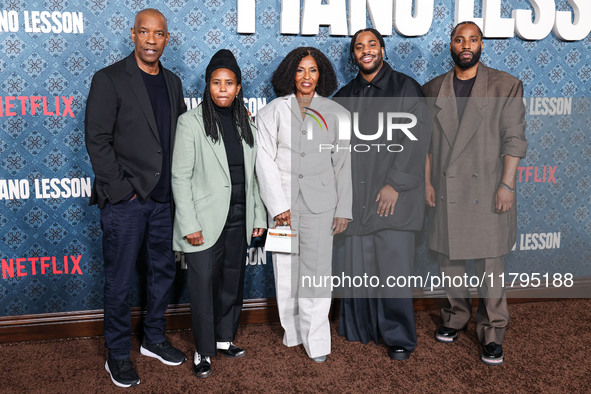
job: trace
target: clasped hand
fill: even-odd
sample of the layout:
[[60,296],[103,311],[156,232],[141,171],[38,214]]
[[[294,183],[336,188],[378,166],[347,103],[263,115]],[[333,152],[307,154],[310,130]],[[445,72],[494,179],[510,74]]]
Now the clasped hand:
[[[339,234],[345,231],[348,225],[349,219],[335,217],[331,228],[333,232],[333,235]],[[274,219],[276,223],[276,226],[291,226],[291,211],[287,210],[275,216]]]
[[185,237],[188,243],[194,246],[197,246],[203,244],[204,242],[202,231],[199,231],[194,233],[190,234]]
[[287,210],[275,216],[274,219],[276,223],[276,226],[291,226],[291,211]]

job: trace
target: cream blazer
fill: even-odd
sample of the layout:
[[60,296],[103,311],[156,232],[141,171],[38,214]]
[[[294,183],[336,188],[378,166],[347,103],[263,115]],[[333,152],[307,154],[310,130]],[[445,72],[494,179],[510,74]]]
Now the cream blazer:
[[[335,217],[352,219],[352,190],[349,140],[338,140],[338,122],[335,115],[336,111],[346,111],[343,107],[329,99],[315,95],[309,106],[317,112],[310,112],[315,118],[306,115],[303,121],[294,94],[273,100],[259,111],[256,118],[258,150],[256,165],[262,197],[271,219],[277,215],[291,208],[292,201],[301,193],[306,204],[313,213],[319,213],[335,209]],[[308,129],[312,131],[313,136],[310,140]],[[322,115],[322,122],[315,121],[321,119],[318,114]]]

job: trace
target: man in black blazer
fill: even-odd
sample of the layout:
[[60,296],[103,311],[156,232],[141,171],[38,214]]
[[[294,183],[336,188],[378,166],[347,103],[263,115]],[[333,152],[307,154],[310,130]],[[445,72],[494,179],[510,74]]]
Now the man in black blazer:
[[156,9],[144,9],[136,15],[131,37],[135,45],[134,52],[124,59],[97,72],[93,78],[87,102],[85,124],[86,145],[95,175],[90,204],[98,204],[103,235],[103,251],[105,276],[104,299],[104,335],[109,354],[105,367],[116,385],[122,387],[136,386],[140,381],[130,359],[131,339],[131,319],[128,295],[140,249],[144,248],[147,282],[147,309],[144,324],[144,336],[140,350],[141,354],[154,357],[168,365],[178,365],[187,360],[184,353],[172,346],[165,338],[166,322],[164,313],[168,305],[170,292],[176,273],[176,266],[172,246],[172,225],[170,173],[172,150],[178,115],[186,111],[180,78],[160,64],[159,59],[168,42],[167,19]]

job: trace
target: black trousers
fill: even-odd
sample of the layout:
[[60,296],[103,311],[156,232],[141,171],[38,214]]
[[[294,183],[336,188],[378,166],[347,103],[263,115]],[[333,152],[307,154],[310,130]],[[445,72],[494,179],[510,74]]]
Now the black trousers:
[[175,257],[171,247],[172,233],[172,217],[170,203],[161,203],[150,200],[143,200],[138,198],[112,205],[108,202],[100,212],[100,219],[103,232],[103,249],[105,280],[104,291],[104,333],[106,346],[109,350],[109,356],[114,359],[124,359],[130,356],[132,327],[130,309],[128,298],[132,282],[136,273],[136,263],[140,249],[145,248],[145,256],[147,287],[147,295],[146,316],[144,320],[144,338],[147,343],[159,343],[164,341],[167,321],[164,315],[170,299],[171,289],[176,273]]
[[[372,340],[377,344],[381,337],[386,346],[402,346],[411,352],[416,348],[417,340],[413,308],[412,291],[410,287],[362,287],[343,291],[338,333],[351,341],[366,343]],[[402,276],[407,277],[412,274],[414,259],[415,233],[408,231],[382,230],[368,235],[345,237],[345,254],[344,271],[347,275],[360,277],[364,275],[379,277],[382,284],[386,283],[388,276]]]
[[191,310],[192,326],[196,349],[200,355],[212,357],[216,355],[216,341],[224,342],[233,341],[236,333],[243,302],[244,277],[247,245],[246,238],[244,188],[233,184],[232,189],[232,199],[224,228],[215,244],[209,249],[193,253],[186,253],[185,257],[188,267],[188,281]]

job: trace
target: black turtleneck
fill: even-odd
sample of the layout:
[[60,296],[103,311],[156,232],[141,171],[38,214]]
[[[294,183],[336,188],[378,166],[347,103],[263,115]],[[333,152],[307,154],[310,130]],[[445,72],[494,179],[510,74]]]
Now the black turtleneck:
[[233,105],[229,107],[220,107],[214,104],[215,110],[221,122],[222,130],[222,136],[226,152],[232,185],[245,185],[244,161],[244,157],[241,140],[238,135],[237,127],[233,119]]

